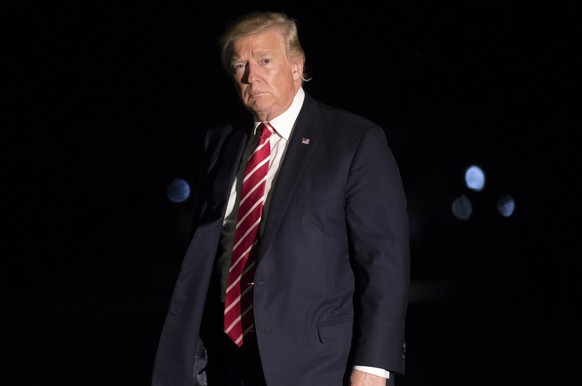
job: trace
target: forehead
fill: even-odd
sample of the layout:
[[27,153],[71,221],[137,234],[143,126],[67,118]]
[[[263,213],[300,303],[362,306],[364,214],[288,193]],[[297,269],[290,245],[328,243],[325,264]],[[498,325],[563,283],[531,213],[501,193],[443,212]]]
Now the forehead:
[[233,45],[233,56],[238,57],[250,55],[253,56],[268,53],[284,52],[284,38],[277,28],[271,28],[255,34],[241,37],[236,40]]

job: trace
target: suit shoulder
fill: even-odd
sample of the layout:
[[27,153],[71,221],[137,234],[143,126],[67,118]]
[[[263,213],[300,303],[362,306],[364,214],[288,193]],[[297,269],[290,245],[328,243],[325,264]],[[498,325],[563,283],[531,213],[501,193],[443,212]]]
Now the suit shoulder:
[[339,130],[348,133],[350,132],[362,134],[371,130],[374,131],[379,130],[384,131],[378,124],[363,116],[354,112],[331,106],[324,103],[318,102],[318,107],[320,114],[320,119],[324,126],[334,130],[335,131]]
[[205,134],[205,137],[207,141],[212,141],[218,138],[219,138],[223,137],[229,133],[233,130],[233,126],[231,125],[216,125],[208,128]]
[[233,135],[238,138],[238,137],[246,135],[252,125],[252,119],[250,120],[246,117],[237,117],[230,123],[217,124],[208,128],[205,134],[204,146],[207,147],[213,144],[221,144]]

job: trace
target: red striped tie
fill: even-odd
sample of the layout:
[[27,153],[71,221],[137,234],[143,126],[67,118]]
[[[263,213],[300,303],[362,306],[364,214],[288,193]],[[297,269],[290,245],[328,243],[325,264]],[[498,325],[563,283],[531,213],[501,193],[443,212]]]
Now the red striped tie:
[[269,139],[273,129],[267,124],[260,124],[257,129],[261,134],[259,143],[247,162],[244,178],[242,184],[233,249],[228,277],[225,302],[224,319],[224,329],[227,335],[240,347],[243,343],[244,336],[254,330],[253,313],[253,280],[255,269],[255,258],[258,232],[261,219],[267,174],[270,158],[270,144]]

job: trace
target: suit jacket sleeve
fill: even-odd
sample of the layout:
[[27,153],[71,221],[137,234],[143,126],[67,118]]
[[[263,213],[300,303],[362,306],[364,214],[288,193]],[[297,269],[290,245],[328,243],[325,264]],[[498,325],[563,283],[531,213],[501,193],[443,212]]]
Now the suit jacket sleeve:
[[346,218],[348,229],[351,256],[356,276],[356,305],[353,356],[354,364],[359,365],[378,367],[395,372],[404,373],[404,327],[408,298],[410,269],[409,248],[409,230],[406,199],[398,168],[383,131],[379,127],[375,126],[361,137],[350,168],[346,196]]

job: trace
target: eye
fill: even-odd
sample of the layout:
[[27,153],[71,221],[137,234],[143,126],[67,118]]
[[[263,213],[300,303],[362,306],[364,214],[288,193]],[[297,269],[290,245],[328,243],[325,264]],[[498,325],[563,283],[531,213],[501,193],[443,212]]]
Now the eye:
[[239,63],[234,63],[232,66],[233,72],[237,73],[243,71],[244,71],[245,67],[245,63],[241,63],[243,62]]
[[262,61],[263,64],[270,64],[272,60],[269,58],[263,58]]

